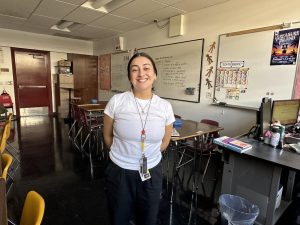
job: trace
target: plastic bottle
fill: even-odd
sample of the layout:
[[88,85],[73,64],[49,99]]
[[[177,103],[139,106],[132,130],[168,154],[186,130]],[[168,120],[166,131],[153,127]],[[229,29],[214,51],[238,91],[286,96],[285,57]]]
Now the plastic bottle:
[[280,140],[280,136],[281,136],[278,128],[277,127],[273,127],[271,131],[271,136],[270,145],[273,147],[277,147],[278,144]]

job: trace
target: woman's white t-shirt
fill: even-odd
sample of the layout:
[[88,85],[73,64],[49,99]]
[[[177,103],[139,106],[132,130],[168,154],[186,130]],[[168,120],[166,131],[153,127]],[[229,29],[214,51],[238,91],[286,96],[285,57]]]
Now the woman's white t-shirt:
[[141,140],[141,132],[145,123],[145,128],[144,128],[146,135],[144,152],[148,163],[148,169],[155,167],[160,161],[162,156],[161,155],[160,147],[165,131],[165,127],[175,121],[174,115],[171,104],[167,101],[154,94],[151,101],[135,98],[132,92],[126,92],[114,95],[107,104],[104,113],[114,120],[113,127],[113,142],[110,151],[110,157],[113,162],[122,168],[132,170],[139,170],[139,161],[142,157]]

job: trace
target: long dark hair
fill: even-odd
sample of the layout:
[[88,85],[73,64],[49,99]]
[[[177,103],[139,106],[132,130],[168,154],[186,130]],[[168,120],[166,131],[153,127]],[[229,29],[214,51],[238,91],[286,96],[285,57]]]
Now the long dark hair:
[[154,69],[154,71],[157,77],[157,69],[154,61],[152,57],[146,53],[142,52],[138,52],[134,54],[129,61],[127,67],[128,78],[130,82],[130,67],[133,60],[138,57],[144,57],[150,60],[152,65]]

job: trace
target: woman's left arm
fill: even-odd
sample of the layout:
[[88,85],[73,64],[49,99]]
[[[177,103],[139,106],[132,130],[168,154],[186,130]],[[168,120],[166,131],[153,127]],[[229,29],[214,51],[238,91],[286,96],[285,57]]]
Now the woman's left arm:
[[162,140],[162,143],[160,147],[161,151],[163,151],[168,147],[171,137],[173,127],[173,123],[170,124],[165,127],[165,132],[164,136]]

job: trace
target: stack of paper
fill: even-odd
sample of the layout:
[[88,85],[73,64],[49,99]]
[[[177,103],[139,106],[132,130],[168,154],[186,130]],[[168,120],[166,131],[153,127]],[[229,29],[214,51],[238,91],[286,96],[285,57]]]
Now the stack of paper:
[[300,144],[296,143],[298,144],[289,144],[290,148],[292,148],[295,152],[296,150],[296,153],[300,154]]
[[180,136],[179,132],[174,128],[173,128],[171,136],[173,137],[177,137]]

